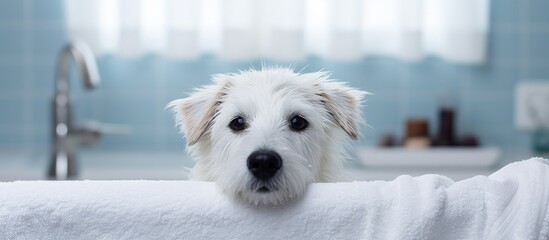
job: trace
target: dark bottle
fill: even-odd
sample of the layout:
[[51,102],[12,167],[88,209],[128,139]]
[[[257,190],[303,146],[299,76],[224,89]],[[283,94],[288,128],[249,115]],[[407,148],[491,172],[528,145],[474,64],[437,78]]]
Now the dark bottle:
[[456,146],[455,133],[455,110],[450,107],[442,107],[439,111],[439,127],[436,139],[436,146]]

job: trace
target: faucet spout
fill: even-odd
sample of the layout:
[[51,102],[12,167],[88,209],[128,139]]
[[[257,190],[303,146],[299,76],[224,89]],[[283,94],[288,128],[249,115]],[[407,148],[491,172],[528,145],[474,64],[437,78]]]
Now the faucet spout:
[[58,61],[56,83],[56,93],[67,93],[69,86],[68,80],[70,61],[72,57],[80,69],[80,75],[84,85],[88,89],[94,89],[100,84],[100,78],[94,55],[90,48],[85,42],[76,41],[66,45],[61,52]]
[[69,71],[70,61],[72,58],[76,62],[84,87],[91,90],[97,87],[100,83],[100,79],[98,70],[94,55],[88,45],[83,42],[73,42],[66,45],[62,50],[58,58],[53,105],[52,123],[53,143],[54,147],[48,175],[49,179],[69,179],[76,176],[75,155],[75,151],[79,144],[81,138],[86,137],[82,133],[87,131],[77,131],[73,128],[72,123],[71,108],[69,92]]

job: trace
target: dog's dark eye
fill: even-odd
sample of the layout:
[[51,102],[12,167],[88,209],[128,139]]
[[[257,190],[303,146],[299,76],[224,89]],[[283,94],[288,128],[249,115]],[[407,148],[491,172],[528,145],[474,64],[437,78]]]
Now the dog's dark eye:
[[234,131],[241,131],[245,129],[247,125],[245,120],[243,117],[239,116],[235,118],[229,123],[229,128],[230,128]]
[[294,115],[290,120],[290,126],[292,130],[297,131],[301,131],[305,130],[308,126],[309,124],[307,120],[306,120],[302,117],[298,115]]

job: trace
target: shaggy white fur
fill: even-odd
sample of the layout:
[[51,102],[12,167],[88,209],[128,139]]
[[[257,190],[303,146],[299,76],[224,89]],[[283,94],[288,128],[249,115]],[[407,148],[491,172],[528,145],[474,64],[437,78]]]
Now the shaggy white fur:
[[[187,140],[187,150],[196,161],[191,173],[191,178],[196,180],[213,181],[226,193],[256,204],[279,204],[302,196],[307,185],[312,182],[332,182],[346,179],[342,162],[347,158],[348,140],[359,138],[359,126],[363,119],[361,112],[361,103],[366,92],[351,88],[344,84],[330,80],[327,72],[319,72],[300,74],[286,68],[265,68],[261,70],[250,70],[232,74],[220,74],[213,77],[214,84],[195,90],[188,98],[174,100],[167,106],[175,112],[177,123]],[[277,153],[282,161],[282,166],[271,179],[259,179],[249,172],[248,159],[253,152],[266,148]],[[295,116],[301,117],[308,123],[305,129],[298,131],[290,127],[290,119]],[[242,131],[236,131],[229,126],[235,118],[241,118],[245,124]]]

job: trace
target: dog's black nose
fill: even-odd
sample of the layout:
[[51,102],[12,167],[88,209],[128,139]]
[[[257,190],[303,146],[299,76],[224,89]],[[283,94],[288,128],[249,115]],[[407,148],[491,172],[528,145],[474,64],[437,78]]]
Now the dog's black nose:
[[282,160],[279,154],[271,150],[259,150],[252,153],[248,158],[247,162],[247,166],[251,173],[258,179],[265,180],[269,179],[274,176],[277,171],[282,167]]

